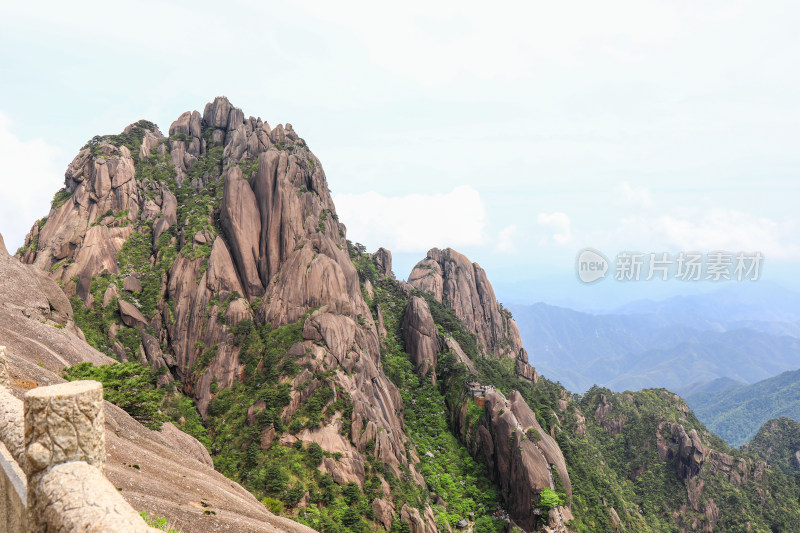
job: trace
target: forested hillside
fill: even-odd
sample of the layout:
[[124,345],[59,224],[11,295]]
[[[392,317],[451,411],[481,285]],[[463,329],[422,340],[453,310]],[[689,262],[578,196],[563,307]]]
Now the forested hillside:
[[800,370],[781,373],[783,374],[749,385],[732,387],[716,392],[707,392],[688,395],[685,399],[702,421],[712,430],[733,446],[740,446],[748,442],[767,421],[774,418],[785,417],[800,421]]

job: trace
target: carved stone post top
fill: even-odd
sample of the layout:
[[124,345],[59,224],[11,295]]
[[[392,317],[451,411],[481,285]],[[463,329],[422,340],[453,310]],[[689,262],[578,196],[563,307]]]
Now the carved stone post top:
[[88,380],[69,382],[30,390],[24,396],[26,471],[30,482],[32,477],[57,464],[74,461],[83,461],[98,468],[102,471],[105,463],[105,436],[102,386],[99,382]]
[[25,402],[32,401],[36,401],[40,399],[51,400],[59,400],[77,397],[98,392],[102,393],[102,383],[92,380],[80,380],[67,382],[50,386],[37,387],[26,392],[24,396]]

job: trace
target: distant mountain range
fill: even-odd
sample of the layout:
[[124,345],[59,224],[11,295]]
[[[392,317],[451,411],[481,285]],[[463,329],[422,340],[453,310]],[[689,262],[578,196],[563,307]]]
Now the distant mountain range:
[[771,322],[792,323],[797,327],[800,320],[800,294],[776,283],[762,281],[755,283],[733,283],[714,292],[676,296],[657,301],[641,299],[619,307],[613,311],[619,314],[654,314],[671,323],[691,325],[696,327],[716,325],[728,327],[732,324],[750,322],[773,323]]
[[657,302],[644,300],[631,303],[606,314],[592,314],[540,303],[526,306],[510,305],[533,364],[543,375],[558,381],[573,392],[582,392],[596,384],[620,391],[654,387],[682,390],[693,384],[705,384],[723,377],[745,385],[769,378],[785,371],[800,368],[800,297],[779,287],[767,286],[760,291],[748,290],[737,292],[730,290],[701,295],[676,297]]

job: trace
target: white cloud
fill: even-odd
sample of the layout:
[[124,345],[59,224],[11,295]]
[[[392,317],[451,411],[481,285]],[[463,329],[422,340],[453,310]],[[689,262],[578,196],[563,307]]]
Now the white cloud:
[[678,214],[635,216],[622,219],[618,232],[618,239],[623,242],[640,244],[647,243],[650,251],[676,252],[681,250],[701,252],[719,250],[752,252],[761,251],[767,258],[778,259],[796,259],[800,257],[800,248],[797,244],[796,236],[798,229],[792,221],[778,221],[765,217],[760,217],[741,211],[719,208],[712,208],[704,211],[697,209],[685,210]]
[[0,229],[9,253],[13,253],[23,244],[24,238],[35,220],[47,215],[53,194],[63,185],[63,172],[58,171],[55,164],[57,150],[40,139],[24,141],[18,138],[12,131],[12,124],[4,113],[0,113]]
[[654,204],[651,190],[644,187],[633,187],[627,182],[622,182],[617,189],[619,203],[623,205],[648,208],[653,206]]
[[498,234],[497,243],[494,249],[495,253],[517,253],[517,250],[515,242],[517,238],[517,225],[511,225],[502,229]]
[[555,212],[551,213],[539,213],[537,220],[539,225],[549,232],[549,234],[542,244],[546,244],[551,241],[559,245],[563,245],[567,244],[572,240],[571,223],[569,216],[562,212]]
[[487,242],[486,227],[486,213],[483,200],[476,190],[468,186],[460,186],[445,194],[414,194],[403,196],[387,196],[374,192],[358,194],[337,194],[333,197],[340,220],[348,227],[348,239],[364,243],[370,250],[382,246],[396,252],[424,252],[433,247],[459,247],[481,245]]

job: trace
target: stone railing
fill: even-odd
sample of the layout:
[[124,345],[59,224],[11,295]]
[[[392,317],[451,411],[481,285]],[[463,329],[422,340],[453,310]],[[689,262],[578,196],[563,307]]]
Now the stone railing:
[[105,435],[102,385],[95,381],[77,381],[33,389],[27,392],[22,402],[11,393],[5,347],[0,347],[0,530],[11,533],[78,532],[86,531],[124,533],[160,531],[148,526],[104,475],[105,455]]

